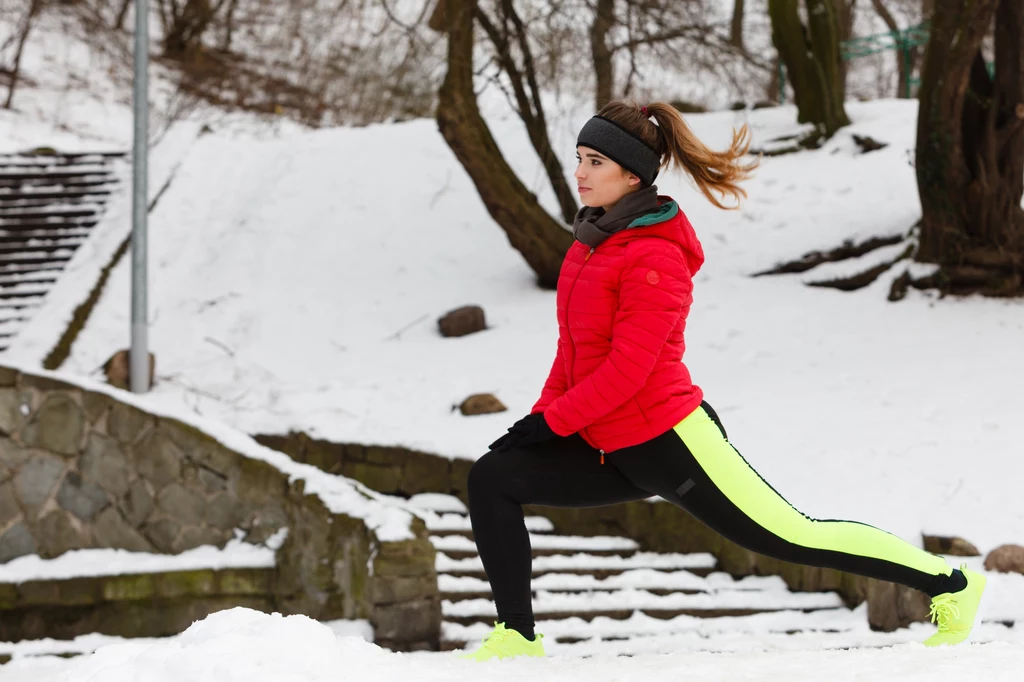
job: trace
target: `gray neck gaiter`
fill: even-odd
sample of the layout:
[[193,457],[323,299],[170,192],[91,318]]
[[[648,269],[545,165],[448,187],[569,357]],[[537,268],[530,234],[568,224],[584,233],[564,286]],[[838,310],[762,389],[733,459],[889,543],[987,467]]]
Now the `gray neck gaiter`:
[[579,241],[594,248],[612,234],[624,229],[635,220],[658,209],[658,191],[656,185],[651,185],[626,195],[607,212],[601,207],[584,206],[576,214],[573,225],[573,235]]

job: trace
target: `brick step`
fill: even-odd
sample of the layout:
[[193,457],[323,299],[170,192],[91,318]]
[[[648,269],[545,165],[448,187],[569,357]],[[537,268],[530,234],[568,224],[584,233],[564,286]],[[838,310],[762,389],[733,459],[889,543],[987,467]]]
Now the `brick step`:
[[6,153],[0,154],[0,168],[7,167],[34,167],[78,165],[85,164],[106,163],[113,159],[124,158],[128,155],[123,152],[80,152],[76,153],[65,153],[50,155],[15,153]]
[[[789,590],[784,580],[776,576],[750,576],[737,580],[723,572],[714,572],[705,577],[686,570],[674,571],[659,571],[652,569],[631,569],[615,575],[599,578],[591,574],[553,572],[532,579],[533,592],[583,593],[588,592],[609,592],[627,589],[640,589],[662,596],[676,592],[686,594],[709,593],[726,590],[741,591],[748,594],[785,593]],[[443,598],[453,602],[476,598],[491,599],[490,585],[485,578],[473,576],[456,576],[448,574],[438,574],[438,585]]]
[[16,299],[21,300],[30,299],[44,296],[48,293],[49,287],[40,287],[36,282],[26,284],[23,288],[18,288],[18,284],[0,290],[0,300],[12,300]]
[[[573,554],[583,551],[594,556],[616,556],[627,557],[636,553],[639,547],[637,543],[631,539],[611,536],[598,536],[592,537],[531,534],[530,540],[534,556],[543,556]],[[470,539],[461,535],[448,535],[446,536],[431,536],[430,540],[436,549],[453,558],[465,558],[477,555],[476,544]]]
[[14,642],[40,638],[71,639],[80,634],[96,633],[126,637],[161,637],[177,634],[205,615],[234,606],[245,606],[270,612],[273,604],[273,584],[275,572],[274,568],[235,568],[219,570],[210,569],[74,578],[58,580],[36,580],[19,583],[0,583],[0,642]]
[[[590,553],[565,554],[546,556],[535,556],[532,565],[532,575],[536,577],[552,573],[590,575],[600,578],[606,578],[633,569],[644,568],[663,571],[686,570],[699,576],[706,576],[714,570],[716,563],[714,556],[709,554],[664,554],[644,552],[637,552],[628,557],[595,555]],[[478,555],[464,558],[454,558],[443,552],[438,552],[435,563],[438,574],[484,576],[484,569]]]
[[23,274],[26,275],[34,273],[51,272],[60,272],[63,268],[63,263],[20,264],[6,264],[0,263],[0,276]]
[[[546,621],[576,619],[587,621],[603,618],[614,620],[625,620],[637,614],[641,614],[653,618],[664,620],[685,616],[708,619],[741,617],[769,613],[775,610],[793,610],[743,607],[727,608],[667,608],[663,609],[653,608],[633,608],[582,610],[567,610],[539,612],[535,609],[535,614]],[[465,616],[443,615],[444,622],[465,626],[480,624],[493,627],[495,617],[493,602],[486,600],[489,612]],[[454,605],[462,605],[470,602],[459,602]],[[830,607],[838,610],[846,607]]]
[[[832,647],[849,646],[853,635],[861,642],[866,637],[879,646],[895,644],[905,640],[907,633],[865,633],[864,617],[862,612],[844,609],[824,609],[809,611],[775,611],[743,616],[715,618],[699,618],[684,616],[663,620],[636,613],[623,620],[599,619],[588,621],[578,619],[538,620],[535,630],[545,635],[545,642],[564,644],[586,643],[590,646],[559,648],[559,654],[586,655],[592,648],[595,653],[609,654],[627,650],[667,653],[695,650],[728,650],[732,644],[744,644],[748,649],[753,638],[760,644],[771,644],[791,651],[795,637],[814,641],[832,639]],[[445,622],[442,627],[442,650],[448,651],[478,644],[493,629],[491,623],[466,626]],[[809,643],[807,649],[817,650],[824,647]]]
[[0,227],[0,242],[21,241],[31,239],[79,238],[87,238],[91,232],[89,228],[85,227],[68,227],[58,224],[52,226],[44,229],[34,230],[14,230],[8,231]]
[[43,179],[48,179],[57,181],[85,179],[91,180],[112,179],[116,177],[112,171],[101,164],[79,168],[61,168],[38,166],[28,166],[6,167],[0,166],[0,180],[9,186],[15,181]]
[[113,193],[110,189],[51,191],[36,191],[26,192],[8,188],[0,188],[0,206],[9,207],[15,207],[24,206],[31,207],[48,204],[57,201],[61,203],[87,203],[93,201],[104,201]]
[[4,188],[13,193],[19,190],[24,192],[27,187],[39,188],[31,191],[50,192],[81,191],[88,189],[114,189],[119,181],[116,176],[111,175],[107,177],[79,176],[73,174],[69,177],[64,179],[41,175],[23,179],[12,179],[0,176],[0,192]]
[[0,218],[0,229],[7,233],[12,233],[37,230],[58,229],[79,229],[90,228],[96,225],[99,217],[86,217],[84,218],[75,218],[50,221],[42,221],[34,219],[6,219]]
[[12,207],[0,205],[0,219],[5,220],[42,221],[49,222],[62,221],[72,218],[92,217],[103,208],[95,204],[83,204],[74,207],[61,204],[51,203],[47,205]]
[[72,249],[64,249],[50,253],[41,252],[34,250],[30,252],[23,252],[15,254],[0,254],[0,266],[9,265],[51,265],[65,262],[71,259],[72,255]]
[[[435,516],[429,516],[426,525],[428,531],[435,537],[441,537],[451,535],[459,535],[472,539],[472,530],[470,518],[464,514],[452,513],[443,513]],[[532,533],[549,533],[554,531],[553,523],[545,517],[533,516],[525,518],[526,529]]]
[[0,254],[13,254],[29,252],[39,252],[52,253],[65,250],[73,251],[84,242],[86,238],[80,237],[38,238],[27,240],[6,240],[0,237]]
[[16,286],[23,283],[38,283],[51,284],[57,280],[57,273],[43,271],[41,272],[0,274],[0,287],[7,287]]

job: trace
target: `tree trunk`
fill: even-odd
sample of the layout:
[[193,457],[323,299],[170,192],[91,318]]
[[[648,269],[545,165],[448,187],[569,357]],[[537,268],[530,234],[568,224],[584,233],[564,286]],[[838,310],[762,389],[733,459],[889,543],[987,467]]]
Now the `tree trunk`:
[[806,0],[810,25],[804,26],[797,12],[797,0],[769,0],[769,12],[771,20],[773,42],[786,68],[788,78],[793,87],[799,112],[798,119],[800,123],[812,123],[817,127],[819,136],[829,137],[842,127],[850,123],[844,108],[845,82],[839,56],[839,28],[833,0]]
[[740,50],[745,51],[743,36],[744,4],[744,0],[734,0],[734,9],[732,18],[730,42],[732,45]]
[[[835,0],[838,26],[839,30],[839,41],[845,41],[850,40],[853,36],[853,27],[855,19],[856,4],[857,0]],[[848,73],[848,62],[844,61],[840,58],[841,79],[843,84],[844,98],[845,100],[845,84]]]
[[857,0],[836,0],[836,10],[839,29],[839,37],[840,41],[845,41],[853,38],[853,27],[855,19]]
[[[564,170],[551,144],[532,57],[524,24],[516,12],[511,0],[501,0],[502,22],[501,31],[477,5],[474,15],[489,35],[498,53],[499,60],[512,85],[519,115],[525,126],[532,145],[539,156],[560,207],[563,219],[567,223],[571,223],[578,209],[575,194],[567,182]],[[510,43],[510,23],[523,57],[523,66],[521,71],[512,55]],[[527,93],[526,84],[531,90]]]
[[613,61],[613,54],[606,41],[607,35],[615,23],[614,8],[614,0],[598,0],[593,22],[591,26],[590,37],[592,56],[595,71],[596,83],[595,113],[613,99],[614,78]]
[[[909,73],[913,72],[913,52],[898,49],[896,55],[898,74],[897,96],[901,98],[910,98],[908,81]],[[882,0],[872,0],[873,7],[891,32],[896,32],[900,30],[895,19],[885,6]]]
[[555,289],[562,260],[573,239],[571,233],[549,215],[538,203],[535,196],[525,187],[506,162],[479,111],[473,80],[474,14],[477,8],[477,0],[459,0],[445,3],[435,18],[448,34],[448,69],[438,94],[437,120],[439,131],[472,180],[488,212],[505,232],[512,246],[519,251],[538,277],[539,284],[546,288]]
[[[979,292],[989,295],[1024,295],[1024,211],[1020,210],[1024,187],[1024,47],[1024,7],[1016,0],[936,0],[922,76],[915,166],[923,211],[918,260],[940,264],[940,271],[934,283],[947,292],[961,294]],[[995,79],[989,77],[980,47],[995,18]]]
[[114,28],[119,31],[124,29],[124,23],[126,19],[128,10],[132,3],[132,0],[121,0],[121,6],[115,19]]
[[202,36],[213,22],[215,11],[209,0],[186,0],[180,12],[175,14],[169,30],[163,41],[165,56],[180,59],[185,57],[200,46]]
[[42,0],[31,0],[27,10],[25,22],[20,32],[10,74],[7,97],[4,106],[5,109],[11,109],[15,90],[20,72],[20,64],[24,49],[26,43],[35,19],[42,6]]

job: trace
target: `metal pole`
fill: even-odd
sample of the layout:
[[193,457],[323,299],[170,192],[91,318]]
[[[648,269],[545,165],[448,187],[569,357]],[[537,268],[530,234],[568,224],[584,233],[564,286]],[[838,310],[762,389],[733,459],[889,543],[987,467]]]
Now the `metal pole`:
[[147,215],[148,181],[147,176],[148,152],[148,0],[135,0],[136,25],[135,30],[133,99],[134,117],[133,170],[133,223],[131,243],[132,267],[131,312],[131,341],[129,371],[131,392],[142,393],[149,390],[149,364],[147,314]]

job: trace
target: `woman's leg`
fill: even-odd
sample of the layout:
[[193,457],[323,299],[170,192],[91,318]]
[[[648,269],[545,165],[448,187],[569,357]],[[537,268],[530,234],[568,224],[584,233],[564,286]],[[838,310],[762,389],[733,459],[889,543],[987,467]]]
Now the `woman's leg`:
[[470,471],[468,481],[469,508],[475,541],[493,592],[500,622],[533,640],[534,621],[531,600],[532,551],[522,509],[523,504],[563,507],[593,507],[646,498],[653,495],[629,482],[613,467],[600,464],[600,452],[591,447],[577,434],[567,437],[559,437],[540,445],[522,447],[503,452],[490,452],[476,461]]
[[967,583],[960,571],[954,571],[943,558],[925,551],[887,532],[860,522],[812,519],[795,509],[762,478],[731,445],[714,411],[705,403],[673,429],[645,443],[610,453],[605,457],[633,483],[680,506],[721,535],[743,547],[768,556],[798,564],[830,568],[909,586],[932,595],[962,589]]

